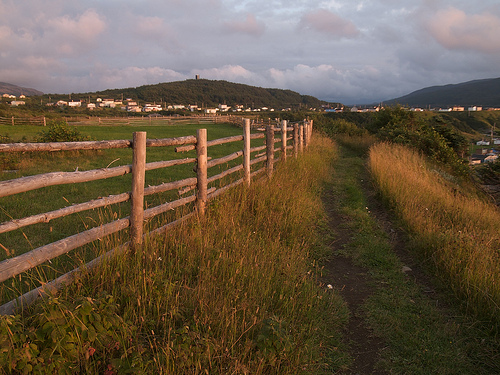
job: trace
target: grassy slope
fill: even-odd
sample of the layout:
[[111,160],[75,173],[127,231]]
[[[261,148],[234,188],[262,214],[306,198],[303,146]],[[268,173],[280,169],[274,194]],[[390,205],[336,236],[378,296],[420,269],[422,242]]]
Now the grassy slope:
[[[342,154],[335,166],[335,178],[331,187],[339,197],[338,209],[349,220],[345,223],[353,233],[352,242],[340,251],[350,257],[358,264],[366,268],[373,279],[373,285],[376,291],[365,304],[369,324],[376,334],[386,342],[386,346],[381,352],[382,361],[378,365],[392,374],[496,374],[500,369],[498,363],[498,341],[489,329],[475,319],[465,316],[448,296],[440,294],[436,300],[429,297],[425,286],[416,284],[414,280],[401,271],[404,265],[396,255],[391,245],[391,239],[376,220],[363,187],[370,179],[365,166],[365,157],[350,147],[344,147]],[[400,187],[408,186],[398,177]],[[354,140],[355,146],[360,144]]]

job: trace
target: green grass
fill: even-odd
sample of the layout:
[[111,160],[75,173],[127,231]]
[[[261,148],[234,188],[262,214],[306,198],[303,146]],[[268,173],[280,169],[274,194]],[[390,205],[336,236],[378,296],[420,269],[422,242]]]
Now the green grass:
[[[264,179],[254,182],[250,188],[240,187],[212,202],[204,219],[190,221],[159,238],[150,239],[144,247],[134,253],[129,252],[103,263],[91,273],[83,274],[77,282],[60,294],[35,308],[32,315],[1,319],[3,346],[9,349],[0,355],[0,363],[4,371],[17,366],[30,366],[62,373],[102,373],[107,369],[119,373],[132,372],[150,374],[330,374],[345,366],[347,359],[341,348],[341,328],[345,323],[347,311],[339,296],[318,282],[319,262],[323,246],[315,229],[326,219],[320,198],[323,181],[330,175],[330,160],[336,156],[332,141],[316,139],[313,145],[299,160],[291,159],[285,165],[279,165],[271,181]],[[42,327],[52,327],[57,320],[59,329],[49,336]],[[117,323],[112,325],[104,325],[108,321]],[[50,351],[52,362],[47,362]]]
[[[27,217],[98,198],[131,191],[131,174],[124,176],[86,183],[53,186],[11,196],[0,198],[0,222]],[[34,225],[0,235],[0,261],[38,247],[128,215],[130,211],[129,202],[105,208],[87,211],[49,222]],[[1,173],[0,178],[4,180],[56,171],[81,171],[132,164],[132,149],[113,149],[113,150],[49,153],[27,153],[19,156],[18,171],[14,173]],[[147,138],[168,138],[196,134],[196,130],[203,127],[208,128],[208,140],[242,134],[241,128],[225,124],[187,125],[178,126],[114,126],[110,127],[90,126],[77,127],[81,133],[97,140],[110,139],[132,139],[132,131],[147,131]],[[69,270],[95,257],[101,247],[101,240],[52,261],[44,266],[26,274],[24,278],[8,281],[8,286],[4,283],[0,296],[3,302],[13,298],[20,292],[24,292]],[[184,165],[146,172],[146,187],[195,176],[192,165]],[[195,151],[175,154],[174,147],[148,148],[147,155],[147,162],[176,159],[196,156]],[[242,141],[209,148],[209,156],[215,158],[226,155],[243,148]],[[145,207],[152,207],[179,198],[177,191],[145,197]],[[154,228],[176,217],[177,213],[166,213],[152,220],[147,224],[149,228]],[[20,127],[23,134],[31,140],[43,127]],[[217,174],[224,166],[209,169],[209,175]],[[240,157],[228,165],[231,166],[242,161]],[[125,230],[123,238],[128,237]]]
[[373,216],[362,186],[362,180],[367,181],[370,177],[366,170],[365,161],[360,152],[347,148],[343,148],[343,155],[335,165],[335,175],[331,186],[339,200],[338,209],[349,220],[345,223],[352,232],[352,242],[338,252],[353,258],[354,262],[368,269],[375,292],[364,305],[369,324],[377,336],[387,344],[381,351],[382,361],[378,365],[393,374],[494,374],[500,371],[498,359],[498,340],[485,326],[471,318],[464,316],[446,295],[439,295],[438,299],[439,305],[427,296],[425,290],[402,272],[403,264],[395,254],[391,246],[390,239]]

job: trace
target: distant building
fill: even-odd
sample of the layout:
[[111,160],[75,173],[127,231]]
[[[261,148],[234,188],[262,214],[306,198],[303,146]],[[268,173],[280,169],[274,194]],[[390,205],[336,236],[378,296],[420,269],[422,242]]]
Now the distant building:
[[482,140],[477,142],[476,141],[476,145],[481,146],[488,146],[491,144],[489,143],[491,142]]
[[70,101],[69,103],[68,101],[68,106],[71,107],[75,108],[77,107],[81,107],[82,102],[80,101]]
[[162,110],[162,106],[161,105],[151,104],[146,104],[143,108],[143,112],[147,112],[160,111]]
[[15,100],[17,101],[13,101],[10,103],[12,107],[13,106],[25,105],[25,101],[21,101]]

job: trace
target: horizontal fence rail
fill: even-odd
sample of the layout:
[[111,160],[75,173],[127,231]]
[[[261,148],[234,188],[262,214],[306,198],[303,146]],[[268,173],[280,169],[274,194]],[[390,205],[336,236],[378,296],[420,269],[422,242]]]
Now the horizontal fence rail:
[[[265,123],[265,133],[251,133],[251,120],[243,120],[243,134],[236,136],[207,141],[207,129],[199,129],[196,136],[148,140],[145,132],[134,132],[132,140],[81,142],[29,143],[0,144],[0,153],[79,150],[97,150],[117,148],[133,148],[133,160],[131,165],[78,172],[53,172],[0,182],[0,198],[50,186],[95,181],[132,173],[131,191],[99,198],[56,210],[6,222],[0,224],[0,234],[38,223],[46,223],[68,215],[123,202],[130,202],[131,208],[130,215],[40,247],[0,262],[0,283],[79,247],[128,228],[130,239],[126,246],[132,249],[142,246],[144,222],[160,214],[193,203],[195,209],[182,218],[156,229],[150,233],[159,234],[194,215],[204,216],[207,202],[231,188],[244,183],[250,185],[252,177],[265,173],[271,178],[275,162],[287,160],[287,150],[292,150],[295,158],[308,145],[312,132],[312,120],[296,123],[289,127],[287,121],[282,121],[279,127]],[[46,288],[40,287],[24,294],[18,298],[0,306],[0,314],[12,314],[16,309],[28,305],[39,297],[72,280],[77,270],[73,270],[46,284]],[[196,177],[145,187],[145,171],[192,163]],[[147,147],[175,147],[176,152],[196,151],[196,158],[186,158],[146,163]],[[195,190],[192,195],[145,209],[143,197],[177,189],[180,196]],[[222,157],[213,159],[208,156],[209,147],[243,140],[243,149]],[[235,161],[240,158],[243,162],[208,178],[208,169]],[[241,177],[217,188],[208,186],[217,181],[222,185],[222,178],[239,173]],[[265,139],[265,146],[251,147],[251,139]],[[90,267],[98,263],[97,257],[85,266]],[[259,163],[266,164],[254,171],[251,167]],[[281,132],[281,137],[275,138],[275,132]],[[281,143],[281,148],[275,148],[275,143]],[[274,157],[277,150],[280,154],[279,159]]]

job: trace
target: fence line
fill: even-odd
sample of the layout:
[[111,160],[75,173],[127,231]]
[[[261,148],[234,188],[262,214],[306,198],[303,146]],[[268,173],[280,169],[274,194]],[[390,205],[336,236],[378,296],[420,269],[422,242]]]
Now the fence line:
[[46,119],[44,116],[30,117],[17,117],[14,116],[10,117],[0,117],[0,125],[9,125],[14,126],[27,125],[31,125],[46,126]]
[[[265,133],[250,133],[251,124],[249,119],[244,119],[243,136],[236,136],[207,141],[207,129],[199,129],[196,136],[150,140],[146,139],[146,132],[134,132],[132,141],[123,140],[95,142],[58,142],[42,144],[0,144],[0,152],[53,151],[122,148],[128,147],[133,149],[133,161],[132,165],[81,172],[55,172],[0,182],[0,196],[7,196],[54,185],[93,181],[126,174],[132,173],[132,182],[131,191],[74,205],[69,207],[0,224],[0,234],[41,222],[45,222],[71,214],[120,202],[131,201],[131,212],[129,217],[122,218],[40,247],[15,257],[0,262],[0,283],[65,253],[126,228],[130,228],[130,240],[126,245],[133,249],[142,246],[144,221],[172,209],[194,203],[195,209],[185,217],[157,229],[150,233],[160,233],[194,215],[203,216],[207,202],[233,187],[243,183],[249,185],[253,177],[265,172],[268,177],[272,176],[274,163],[286,160],[287,150],[292,150],[295,158],[308,145],[312,129],[312,121],[305,121],[289,127],[286,121],[282,121],[280,128],[275,129],[273,124],[267,124]],[[145,171],[188,163],[195,163],[196,177],[171,182],[145,188]],[[71,280],[75,274],[74,270],[46,284],[47,288],[40,287],[24,294],[18,298],[0,306],[0,314],[12,314],[16,309],[28,305],[41,296]],[[176,146],[176,151],[181,152],[196,149],[197,157],[146,163],[147,147]],[[144,196],[181,188],[183,194],[196,188],[196,194],[144,210]],[[243,141],[243,149],[220,158],[208,160],[208,147],[238,141]],[[208,168],[227,163],[240,157],[243,159],[241,164],[225,170],[217,175],[208,178]],[[208,188],[209,184],[243,170],[243,177],[220,188]],[[267,142],[265,146],[250,147],[250,139],[263,139]],[[265,166],[252,172],[251,166],[265,161]],[[265,150],[265,155],[257,154],[252,158],[250,154]],[[281,138],[275,139],[275,131],[281,132]],[[293,131],[293,137],[287,137],[287,130]],[[274,153],[281,152],[280,158],[274,159]],[[97,264],[98,260],[94,260],[85,266]],[[282,143],[280,148],[275,148],[274,143]],[[288,147],[287,142],[292,139],[294,143]]]

